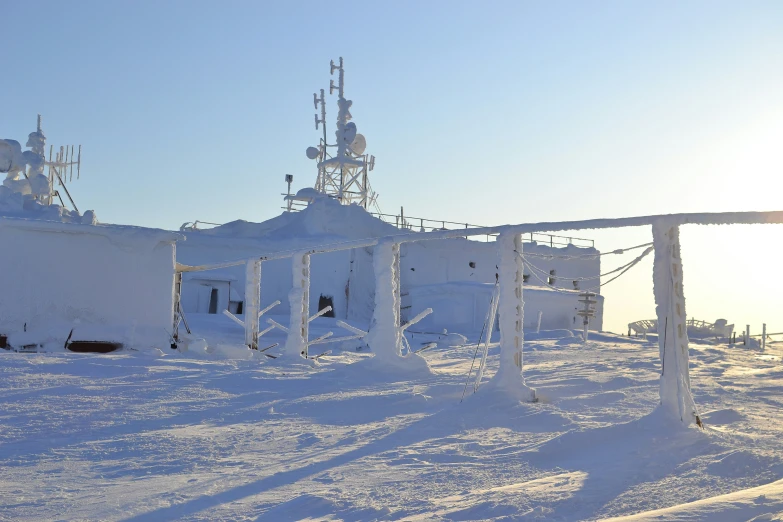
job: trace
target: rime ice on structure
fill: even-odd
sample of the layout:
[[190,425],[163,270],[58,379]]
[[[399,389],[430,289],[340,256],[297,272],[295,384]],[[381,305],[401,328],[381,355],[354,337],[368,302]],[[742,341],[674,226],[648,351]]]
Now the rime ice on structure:
[[345,98],[344,91],[344,74],[343,60],[341,56],[338,66],[331,62],[331,73],[339,72],[337,86],[332,79],[330,85],[330,95],[337,89],[338,93],[337,128],[335,134],[335,144],[329,144],[327,139],[326,124],[326,103],[324,90],[320,90],[320,97],[314,93],[314,103],[316,110],[320,109],[320,114],[315,115],[316,130],[323,124],[323,135],[318,146],[308,148],[307,157],[318,160],[318,175],[314,190],[334,198],[344,204],[356,203],[366,209],[375,203],[377,196],[371,188],[368,175],[374,168],[375,158],[365,153],[366,141],[362,134],[358,134],[356,124],[351,122],[352,116],[350,112],[352,101]]
[[679,419],[687,426],[697,420],[695,404],[690,390],[688,341],[685,304],[683,289],[682,262],[680,254],[679,226],[662,218],[652,226],[655,253],[653,274],[654,280],[654,292],[658,326],[659,350],[662,363],[662,373],[660,381],[660,391],[661,407],[669,416]]
[[[54,161],[46,161],[44,154],[46,138],[41,127],[41,118],[39,114],[35,132],[29,134],[26,144],[31,150],[22,151],[20,143],[10,139],[0,140],[0,172],[7,175],[0,188],[0,213],[22,217],[74,223],[93,224],[97,222],[93,211],[87,211],[82,217],[74,205],[74,211],[53,203],[60,194],[55,188],[56,180],[68,195],[64,177],[65,168],[81,164],[73,159],[73,149],[62,148]],[[43,173],[46,165],[49,165],[49,176]]]
[[309,313],[310,255],[306,253],[297,253],[292,258],[293,286],[289,293],[289,302],[291,311],[289,329],[282,357],[297,359],[304,355],[309,337]]
[[520,234],[512,232],[502,232],[497,239],[499,260],[498,267],[499,287],[500,367],[491,384],[521,400],[535,401],[535,390],[527,386],[522,374],[524,334],[523,327],[524,318],[523,279],[522,243]]

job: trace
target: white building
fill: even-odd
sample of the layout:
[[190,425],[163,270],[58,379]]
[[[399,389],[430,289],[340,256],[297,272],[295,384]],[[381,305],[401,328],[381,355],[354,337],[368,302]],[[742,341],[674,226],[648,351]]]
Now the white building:
[[77,224],[0,216],[0,243],[4,251],[0,282],[0,334],[8,336],[10,341],[17,335],[25,332],[36,341],[62,344],[74,328],[74,339],[121,342],[126,345],[169,347],[174,315],[175,241],[182,236],[167,231],[126,226],[94,225]]

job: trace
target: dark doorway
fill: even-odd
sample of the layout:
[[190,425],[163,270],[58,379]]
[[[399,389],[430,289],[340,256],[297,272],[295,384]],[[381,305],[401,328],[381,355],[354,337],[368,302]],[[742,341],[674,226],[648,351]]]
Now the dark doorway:
[[218,302],[218,289],[212,287],[210,297],[209,307],[208,314],[217,314]]
[[324,314],[323,317],[335,317],[335,313],[333,301],[333,296],[320,295],[319,300],[318,307],[318,311],[323,310],[325,307],[330,306],[332,307],[332,310]]

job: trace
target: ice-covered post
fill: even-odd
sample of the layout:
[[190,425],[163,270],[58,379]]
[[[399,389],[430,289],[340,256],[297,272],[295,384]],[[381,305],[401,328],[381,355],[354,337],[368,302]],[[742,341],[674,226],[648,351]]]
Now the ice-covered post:
[[244,313],[245,342],[251,349],[258,350],[259,325],[260,295],[261,273],[261,261],[257,259],[249,259],[246,266]]
[[289,293],[290,315],[289,331],[287,337],[283,356],[292,357],[306,356],[307,343],[309,339],[309,299],[310,277],[310,254],[306,252],[300,252],[292,255],[292,264],[293,286]]
[[523,365],[523,346],[524,342],[523,321],[524,317],[523,280],[522,240],[520,234],[505,231],[499,234],[497,241],[499,264],[499,306],[500,346],[500,367],[493,380],[496,385],[523,401],[535,401],[535,390],[527,386],[522,373]]
[[541,332],[540,331],[542,319],[543,312],[541,311],[538,312],[537,325],[536,332],[537,334]]
[[765,350],[766,346],[767,328],[767,327],[766,323],[763,323],[762,330],[762,339],[761,346],[762,350]]
[[695,404],[690,389],[688,340],[686,320],[685,300],[683,290],[682,262],[680,253],[679,226],[664,219],[656,222],[652,226],[654,250],[655,254],[653,271],[654,292],[656,307],[659,350],[662,366],[659,394],[662,407],[670,416],[680,419],[686,426],[697,420]]
[[370,330],[365,340],[378,359],[388,361],[401,356],[402,342],[400,328],[400,313],[399,244],[389,241],[382,241],[373,248],[373,267],[375,278],[375,289],[374,308]]

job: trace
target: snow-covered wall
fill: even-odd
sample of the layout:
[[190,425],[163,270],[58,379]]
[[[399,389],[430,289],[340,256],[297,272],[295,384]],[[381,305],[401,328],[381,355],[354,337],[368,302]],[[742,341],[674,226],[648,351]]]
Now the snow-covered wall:
[[[303,249],[325,243],[406,234],[374,217],[358,206],[346,206],[329,199],[319,199],[301,212],[286,213],[262,223],[237,221],[209,230],[185,232],[188,239],[177,246],[178,263],[194,266],[260,256],[267,253]],[[411,302],[409,290],[416,287],[452,283],[495,283],[498,251],[496,243],[456,238],[404,243],[400,248],[400,273],[403,301],[402,320],[410,318],[426,307]],[[336,318],[368,322],[372,316],[375,287],[373,272],[372,247],[312,255],[310,260],[311,280],[308,305],[312,314],[318,311],[321,296],[331,297]],[[600,269],[598,250],[570,245],[561,249],[525,242],[524,250],[531,263],[540,269],[539,275],[546,285],[550,271],[555,270],[554,286],[561,289],[574,290],[573,278],[598,276]],[[183,279],[182,302],[185,313],[204,312],[208,294],[216,290],[220,314],[228,305],[228,288],[244,295],[245,267],[237,266],[204,272],[186,273]],[[289,313],[288,294],[292,287],[290,259],[279,259],[262,263],[261,308],[277,300],[281,301],[273,313]],[[540,285],[534,274],[530,274],[525,287]],[[579,283],[581,290],[597,284],[597,280]],[[565,320],[557,320],[557,328],[566,327]],[[569,307],[562,315],[572,318]],[[554,297],[555,302],[562,303],[564,298]],[[547,321],[554,317],[554,313],[547,313]],[[535,292],[529,299],[539,299]],[[415,238],[418,233],[406,232]],[[551,312],[548,304],[541,304]]]
[[[488,242],[468,240],[461,238],[417,242],[403,244],[401,249],[402,281],[403,286],[415,286],[451,282],[473,282],[494,283],[497,271],[497,245],[495,241]],[[549,283],[548,273],[555,271],[553,287],[571,290],[575,289],[573,281],[579,278],[599,276],[600,270],[600,258],[596,249],[571,246],[556,248],[534,243],[524,243],[523,248],[529,262],[540,270],[534,274],[524,273],[529,277],[527,283],[534,286]],[[597,285],[597,279],[590,281],[579,281],[579,288],[584,289]],[[544,281],[537,280],[536,275]]]
[[[433,308],[433,313],[417,324],[415,330],[420,331],[440,332],[445,329],[451,332],[466,333],[479,333],[485,322],[494,284],[461,282],[412,287],[408,289],[409,301],[413,315],[426,308]],[[524,312],[524,328],[537,328],[538,312],[542,312],[541,328],[546,330],[559,329],[582,329],[582,319],[575,314],[580,305],[577,291],[555,291],[549,288],[525,285],[523,295],[525,303]],[[596,316],[590,320],[589,329],[594,330],[602,330],[604,297],[598,296],[598,302],[596,306]]]
[[75,324],[81,336],[90,336],[91,332],[143,347],[163,347],[168,345],[173,319],[174,271],[176,235],[169,232],[132,227],[70,224],[2,217],[0,221],[0,244],[2,248],[2,268],[0,272],[0,332],[7,335],[22,332],[26,322],[28,333],[40,333],[41,338],[64,339]]

